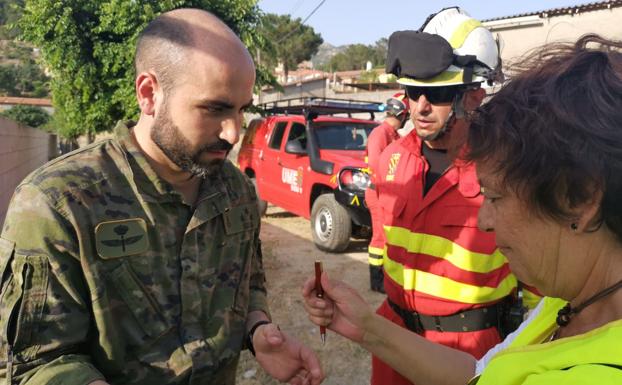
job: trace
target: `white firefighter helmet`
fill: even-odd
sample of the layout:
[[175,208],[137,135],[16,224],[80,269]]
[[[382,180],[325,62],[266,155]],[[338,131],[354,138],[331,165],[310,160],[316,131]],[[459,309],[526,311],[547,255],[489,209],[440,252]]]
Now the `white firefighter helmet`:
[[[484,83],[491,85],[500,78],[500,61],[497,43],[489,30],[463,10],[457,7],[444,9],[428,18],[419,31],[400,31],[395,34],[413,32],[408,36],[397,36],[395,45],[398,50],[405,51],[408,46],[412,49],[412,53],[401,54],[401,72],[398,78],[398,83],[408,86],[426,87],[464,85],[475,83]],[[428,35],[436,35],[442,37],[448,44],[434,36]],[[409,70],[409,61],[417,63],[411,65]]]

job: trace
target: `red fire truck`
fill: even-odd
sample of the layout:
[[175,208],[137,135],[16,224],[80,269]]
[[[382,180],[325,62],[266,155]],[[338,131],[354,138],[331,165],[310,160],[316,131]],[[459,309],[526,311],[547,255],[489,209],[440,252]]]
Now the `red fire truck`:
[[369,182],[364,156],[368,135],[378,124],[374,119],[374,114],[382,111],[383,107],[381,103],[336,99],[314,98],[286,100],[260,105],[262,117],[251,121],[244,137],[238,157],[239,168],[254,181],[260,200],[260,209],[264,214],[267,202],[310,220],[314,243],[319,249],[331,252],[340,252],[347,248],[351,237],[362,238],[369,236],[370,217],[364,201],[364,192]]

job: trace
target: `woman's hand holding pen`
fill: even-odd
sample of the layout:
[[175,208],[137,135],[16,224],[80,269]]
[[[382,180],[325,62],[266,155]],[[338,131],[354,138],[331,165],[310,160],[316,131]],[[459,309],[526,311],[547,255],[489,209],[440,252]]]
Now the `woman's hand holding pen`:
[[356,342],[363,342],[364,331],[364,326],[374,315],[373,310],[357,292],[353,288],[341,281],[330,280],[326,273],[322,273],[321,281],[324,292],[324,298],[317,298],[315,291],[315,278],[311,277],[306,281],[303,287],[304,307],[309,315],[309,319],[315,324],[321,326],[326,326],[331,330],[343,336]]

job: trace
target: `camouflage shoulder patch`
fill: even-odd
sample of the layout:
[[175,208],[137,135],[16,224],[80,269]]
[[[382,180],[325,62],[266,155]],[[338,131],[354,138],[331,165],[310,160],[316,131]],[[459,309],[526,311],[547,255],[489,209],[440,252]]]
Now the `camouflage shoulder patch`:
[[147,251],[149,244],[147,229],[147,225],[144,219],[140,218],[131,218],[131,219],[102,222],[96,225],[95,230],[96,249],[99,256],[104,259],[109,259],[135,255]]

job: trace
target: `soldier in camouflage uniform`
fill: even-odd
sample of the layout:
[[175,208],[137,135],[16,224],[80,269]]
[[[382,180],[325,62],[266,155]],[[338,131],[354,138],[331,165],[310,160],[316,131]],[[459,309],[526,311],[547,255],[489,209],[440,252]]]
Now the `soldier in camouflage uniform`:
[[324,376],[314,353],[270,322],[259,238],[260,220],[253,186],[224,156],[238,139],[242,113],[251,100],[255,66],[241,42],[219,19],[203,11],[185,9],[166,13],[150,24],[138,40],[136,91],[141,114],[137,125],[121,123],[115,128],[115,137],[68,154],[31,173],[16,189],[0,240],[0,376],[9,384],[205,384],[232,385],[241,348],[254,348],[257,361],[274,378],[294,384],[319,384]]

